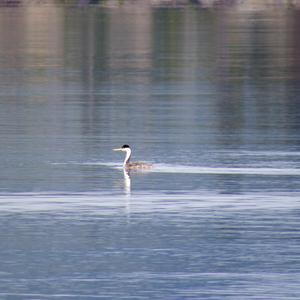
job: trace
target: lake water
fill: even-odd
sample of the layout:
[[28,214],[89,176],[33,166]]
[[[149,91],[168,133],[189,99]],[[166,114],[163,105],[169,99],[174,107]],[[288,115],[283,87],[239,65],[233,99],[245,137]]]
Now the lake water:
[[[299,10],[280,6],[264,7],[225,6],[221,7],[137,5],[118,2],[94,5],[63,5],[56,2],[20,4],[0,8],[0,252],[0,298],[5,299],[279,299],[300,299],[300,67]],[[121,167],[124,156],[111,150],[124,144],[132,145],[134,159],[154,163],[152,171],[124,173]]]

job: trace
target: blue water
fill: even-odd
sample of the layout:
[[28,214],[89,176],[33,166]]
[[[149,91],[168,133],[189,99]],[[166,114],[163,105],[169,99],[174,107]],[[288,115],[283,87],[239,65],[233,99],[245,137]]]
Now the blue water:
[[[298,10],[279,6],[266,10],[261,7],[225,6],[206,9],[198,5],[178,6],[142,5],[138,7],[131,4],[64,5],[47,3],[0,7],[0,222],[0,297],[4,299],[293,299],[300,299],[300,220],[300,179],[299,105]],[[151,162],[154,166],[153,170],[124,172],[122,168],[123,154],[111,150],[128,143],[133,148],[133,160]]]

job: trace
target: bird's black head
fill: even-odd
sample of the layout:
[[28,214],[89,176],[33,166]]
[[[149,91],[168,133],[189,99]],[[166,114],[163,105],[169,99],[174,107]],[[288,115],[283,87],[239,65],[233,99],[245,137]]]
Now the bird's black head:
[[122,149],[130,148],[129,145],[124,145],[123,144]]

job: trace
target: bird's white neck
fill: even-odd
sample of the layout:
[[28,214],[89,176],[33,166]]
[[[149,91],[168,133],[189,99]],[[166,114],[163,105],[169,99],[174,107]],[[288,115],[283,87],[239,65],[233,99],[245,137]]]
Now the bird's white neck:
[[128,148],[126,150],[126,155],[124,161],[123,166],[127,166],[125,165],[129,162],[131,155],[131,150],[132,149]]

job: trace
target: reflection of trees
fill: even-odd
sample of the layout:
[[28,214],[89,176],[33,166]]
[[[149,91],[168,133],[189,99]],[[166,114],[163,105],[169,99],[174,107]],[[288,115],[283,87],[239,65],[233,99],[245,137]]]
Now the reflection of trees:
[[[166,128],[166,140],[177,127],[177,133],[192,141],[197,139],[197,133],[206,131],[209,135],[218,131],[223,136],[235,135],[245,128],[265,127],[271,128],[277,120],[287,120],[286,104],[293,96],[288,94],[291,75],[295,83],[299,80],[298,38],[295,29],[294,36],[290,36],[287,19],[293,14],[275,11],[246,11],[234,9],[220,11],[195,9],[195,5],[183,10],[177,7],[142,6],[142,9],[131,3],[130,10],[125,4],[130,2],[124,1],[113,9],[102,9],[101,5],[92,6],[87,9],[70,10],[61,6],[56,9],[51,6],[53,16],[58,16],[54,26],[48,26],[49,19],[39,20],[34,12],[30,15],[27,9],[26,21],[19,19],[20,29],[10,35],[15,39],[3,38],[7,41],[0,46],[4,49],[9,46],[16,52],[13,63],[18,63],[20,49],[24,49],[28,44],[22,35],[26,27],[21,22],[33,24],[29,29],[33,30],[39,22],[50,28],[51,34],[41,39],[47,45],[39,54],[35,48],[30,63],[41,62],[40,73],[35,73],[35,80],[41,80],[46,73],[41,71],[45,65],[45,57],[50,57],[49,64],[54,61],[58,64],[63,62],[64,74],[58,79],[67,92],[75,87],[83,93],[80,110],[83,134],[93,137],[106,135],[109,139],[117,130],[122,138],[146,139],[147,133],[155,135],[162,126]],[[294,12],[295,28],[298,27],[298,13]],[[112,3],[111,1],[98,1],[99,4]],[[0,30],[0,34],[4,36],[7,30]],[[3,17],[1,23],[10,22]],[[71,98],[67,94],[65,103]],[[105,128],[97,124],[106,124]]]
[[1,6],[8,7],[17,6],[22,4],[24,2],[21,0],[0,0],[0,8]]
[[292,130],[294,131],[295,141],[299,146],[300,142],[298,138],[298,134],[300,127],[300,38],[299,34],[300,18],[300,10],[295,10],[290,12],[289,25],[291,29],[291,33],[289,37],[289,42],[291,46],[290,57],[291,55],[290,68],[290,76],[291,74],[290,85],[287,81],[287,88],[288,110],[288,114],[290,119],[289,123]]
[[55,0],[56,3],[60,4],[69,5],[71,4],[76,5],[74,4],[83,5],[93,5],[107,2],[107,0]]
[[[282,1],[274,0],[263,1],[257,0],[248,0],[244,1],[234,0],[145,0],[141,1],[137,0],[51,0],[59,4],[68,4],[66,5],[75,4],[87,5],[90,4],[99,4],[107,6],[111,6],[132,5],[136,6],[147,5],[169,7],[173,8],[178,7],[189,5],[199,6],[204,8],[215,7],[233,7],[237,8],[241,10],[260,10],[273,9],[273,6],[278,7],[299,7],[299,0],[280,0]],[[18,0],[2,0],[0,3],[20,3],[25,2]]]
[[153,37],[152,35],[153,51],[152,56],[154,61],[153,62],[153,66],[158,72],[154,75],[157,75],[159,81],[161,76],[164,77],[166,76],[171,78],[174,76],[178,75],[177,68],[179,68],[182,61],[182,56],[183,34],[182,30],[183,22],[183,17],[182,11],[173,9],[171,10],[164,8],[159,8],[154,10],[152,15],[153,21]]
[[[104,101],[98,101],[97,96],[97,91],[101,91],[101,86],[110,80],[109,56],[108,52],[109,38],[109,18],[105,10],[93,9],[88,11],[80,10],[78,11],[66,10],[65,17],[64,30],[66,33],[64,48],[64,53],[65,69],[71,71],[72,77],[67,83],[75,84],[85,91],[86,96],[84,98],[82,108],[83,129],[83,134],[88,135],[99,136],[102,132],[103,128],[96,125],[103,119],[103,111],[102,106]],[[69,89],[72,87],[67,85],[66,88]]]
[[286,110],[289,99],[287,92],[291,74],[288,42],[289,29],[287,25],[288,13],[275,11],[255,12],[241,13],[232,23],[230,13],[224,15],[222,25],[222,44],[217,47],[220,51],[217,77],[218,84],[220,127],[229,135],[235,133],[235,137],[239,136],[245,139],[251,139],[251,133],[258,129],[262,135],[260,139],[262,143],[268,139],[276,140],[276,135],[283,131],[280,124],[289,124],[289,116]]

